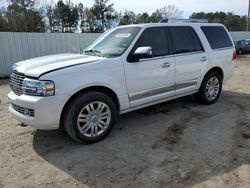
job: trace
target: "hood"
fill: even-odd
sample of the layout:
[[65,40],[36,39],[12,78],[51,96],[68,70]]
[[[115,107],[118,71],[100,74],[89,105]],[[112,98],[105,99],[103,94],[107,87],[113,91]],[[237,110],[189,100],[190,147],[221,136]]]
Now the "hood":
[[28,76],[34,77],[38,77],[49,72],[68,67],[83,64],[89,63],[104,59],[103,57],[91,56],[79,54],[64,53],[66,54],[59,54],[40,57],[26,60],[16,63],[13,67],[13,69]]

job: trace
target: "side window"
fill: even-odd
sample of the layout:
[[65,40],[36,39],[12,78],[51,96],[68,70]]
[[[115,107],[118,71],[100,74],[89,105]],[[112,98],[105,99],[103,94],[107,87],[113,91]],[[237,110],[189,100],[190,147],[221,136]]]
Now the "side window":
[[187,53],[191,52],[204,51],[204,50],[200,41],[200,40],[197,35],[193,28],[184,26],[179,26],[181,27],[169,27],[173,41],[173,43],[175,50],[175,54]]
[[164,27],[156,27],[152,28],[149,28],[144,30],[144,31],[139,38],[133,49],[134,52],[138,47],[144,47],[148,46],[152,47],[153,55],[153,57],[155,57],[169,54],[169,50],[167,40],[166,29],[165,31]]
[[207,39],[212,49],[218,49],[222,48],[233,47],[232,41],[231,40],[229,36],[224,27],[220,26],[202,26],[201,28]]

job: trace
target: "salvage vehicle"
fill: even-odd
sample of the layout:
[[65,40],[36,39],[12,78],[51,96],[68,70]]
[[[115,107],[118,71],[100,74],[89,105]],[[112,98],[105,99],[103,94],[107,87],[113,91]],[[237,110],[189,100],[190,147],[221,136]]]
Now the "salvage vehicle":
[[14,64],[10,80],[11,91],[8,95],[10,102],[9,110],[14,117],[21,122],[36,129],[46,130],[64,128],[73,140],[80,142],[92,143],[101,140],[111,132],[118,115],[188,95],[194,94],[201,103],[208,105],[215,103],[220,96],[223,82],[229,79],[233,74],[236,54],[233,42],[227,30],[223,25],[214,23],[149,23],[134,25],[122,26],[109,30],[103,34],[85,50],[83,54],[73,54],[69,53],[52,55],[25,60]]

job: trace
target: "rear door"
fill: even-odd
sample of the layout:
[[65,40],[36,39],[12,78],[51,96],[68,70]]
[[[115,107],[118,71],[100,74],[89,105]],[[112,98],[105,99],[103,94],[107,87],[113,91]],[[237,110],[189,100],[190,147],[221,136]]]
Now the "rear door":
[[198,81],[205,67],[208,62],[208,57],[206,53],[198,36],[193,28],[189,26],[174,26],[169,28],[170,33],[172,40],[173,52],[175,55],[176,68],[175,73],[175,95],[185,94],[193,91],[197,90],[198,86]]

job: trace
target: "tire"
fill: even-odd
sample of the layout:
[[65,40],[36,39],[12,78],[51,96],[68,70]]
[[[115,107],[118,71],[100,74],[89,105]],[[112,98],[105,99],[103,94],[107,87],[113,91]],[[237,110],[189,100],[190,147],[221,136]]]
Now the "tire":
[[106,95],[100,92],[96,92],[87,92],[79,96],[72,101],[69,105],[65,112],[64,117],[64,122],[65,130],[74,141],[81,143],[94,143],[100,141],[110,133],[116,120],[117,116],[117,110],[115,105],[112,99]]
[[205,76],[203,80],[200,88],[198,93],[195,96],[201,104],[209,105],[215,103],[218,99],[220,96],[222,89],[222,79],[221,75],[216,72],[210,72]]

